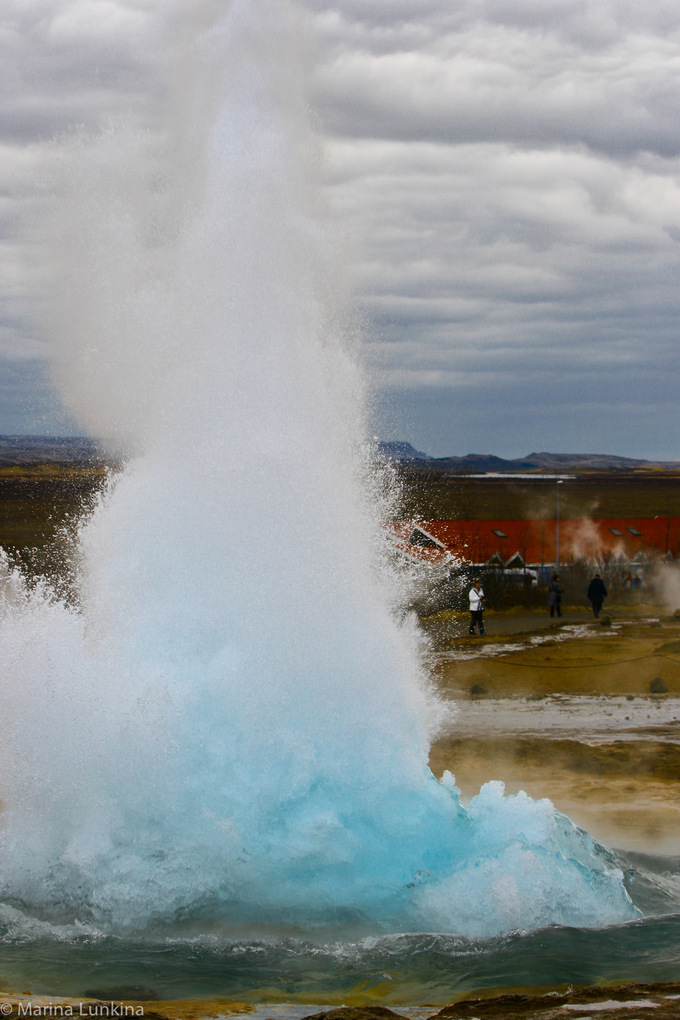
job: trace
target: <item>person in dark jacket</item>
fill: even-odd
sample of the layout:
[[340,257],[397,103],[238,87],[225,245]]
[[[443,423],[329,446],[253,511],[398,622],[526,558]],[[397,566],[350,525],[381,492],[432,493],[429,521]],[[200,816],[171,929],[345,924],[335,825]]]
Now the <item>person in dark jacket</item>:
[[591,603],[593,609],[594,617],[598,618],[604,600],[607,595],[607,589],[599,573],[596,573],[588,586],[587,597]]
[[559,574],[554,574],[549,586],[549,608],[550,616],[553,617],[554,615],[561,616],[562,587],[560,582],[560,578]]

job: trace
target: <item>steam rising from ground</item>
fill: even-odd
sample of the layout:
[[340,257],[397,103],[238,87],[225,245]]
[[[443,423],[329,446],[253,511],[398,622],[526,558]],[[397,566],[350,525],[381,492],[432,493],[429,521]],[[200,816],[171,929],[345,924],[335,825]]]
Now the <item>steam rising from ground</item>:
[[680,568],[677,564],[657,560],[652,565],[647,575],[646,580],[654,592],[655,598],[661,601],[666,611],[670,614],[680,611]]
[[502,785],[491,783],[465,811],[450,778],[440,785],[426,767],[429,743],[440,712],[424,681],[416,633],[390,613],[394,579],[379,568],[375,505],[367,496],[363,449],[364,384],[342,330],[331,256],[311,181],[317,156],[308,141],[298,54],[290,13],[280,0],[201,7],[207,18],[187,65],[185,104],[160,137],[116,128],[63,143],[52,180],[51,256],[60,266],[44,302],[64,398],[88,429],[135,452],[80,534],[80,607],[77,611],[6,572],[0,595],[4,680],[0,785],[4,807],[0,852],[1,898],[39,916],[142,931],[159,924],[193,928],[209,921],[230,927],[350,926],[381,930],[439,929],[481,934],[550,923],[599,924],[634,916],[614,861],[544,802],[502,797]]

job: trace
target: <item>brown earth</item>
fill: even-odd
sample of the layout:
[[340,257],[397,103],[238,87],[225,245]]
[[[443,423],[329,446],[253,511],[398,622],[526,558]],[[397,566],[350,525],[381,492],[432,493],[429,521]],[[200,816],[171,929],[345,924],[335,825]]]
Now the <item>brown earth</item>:
[[[508,475],[479,477],[468,476],[433,466],[426,462],[404,464],[398,468],[401,485],[400,515],[405,518],[478,520],[528,519],[555,516],[555,477],[537,474],[531,478]],[[674,516],[680,515],[680,473],[669,470],[636,472],[622,471],[599,471],[576,472],[561,486],[560,508],[563,518],[584,516],[595,518]]]
[[[640,1020],[641,1016],[649,1015],[658,1020],[677,1020],[680,1016],[680,984],[628,984],[607,988],[596,986],[566,989],[534,994],[525,991],[499,995],[489,995],[466,999],[448,1006],[433,1014],[429,1020],[520,1020],[565,1020],[569,1016],[579,1020],[597,1016],[600,1020]],[[389,1020],[408,1016],[408,1012],[397,1012],[378,1006],[368,1006],[335,1009],[310,1015],[303,1020]]]
[[640,1016],[651,1015],[657,1020],[676,1020],[680,1015],[680,984],[641,985],[630,984],[611,988],[598,986],[568,989],[540,994],[520,993],[488,996],[464,1000],[446,1007],[436,1014],[437,1020],[538,1020],[555,1020],[568,1017],[582,1020],[586,1017],[596,1017],[600,1020],[640,1020]]
[[[507,794],[523,790],[535,798],[548,797],[562,811],[604,843],[622,849],[664,853],[676,852],[680,835],[680,702],[677,716],[667,710],[680,695],[680,619],[676,617],[612,617],[606,627],[582,613],[570,613],[560,625],[545,623],[550,617],[507,614],[488,623],[488,638],[451,637],[451,613],[426,624],[437,645],[432,661],[432,677],[440,696],[458,706],[461,719],[469,702],[481,702],[472,734],[454,722],[431,747],[430,767],[438,778],[446,768],[454,774],[464,800],[473,797],[485,781],[504,780]],[[501,719],[519,706],[546,707],[553,716],[565,715],[574,696],[593,699],[591,711],[602,712],[602,729],[592,717],[585,732],[523,732],[521,725],[508,733]],[[607,708],[616,702],[625,732],[607,719]],[[649,686],[660,677],[668,692],[652,695]],[[489,702],[488,719],[482,703]]]
[[[525,989],[498,994],[492,992],[464,999],[440,1009],[436,1007],[402,1008],[395,1010],[376,1004],[328,1009],[304,1015],[295,1011],[304,1020],[412,1020],[424,1020],[555,1020],[570,1017],[580,1020],[596,1016],[602,1020],[639,1020],[643,1016],[652,1016],[657,1020],[678,1020],[680,1016],[680,984],[656,984],[625,983],[611,986],[566,987],[550,991]],[[228,1017],[253,1015],[258,1018],[288,1018],[292,1015],[285,1005],[279,1008],[274,1003],[264,1008],[225,999],[158,1001],[142,1001],[138,999],[113,1000],[54,998],[0,992],[2,1015],[9,1018],[25,1016],[86,1016],[91,1017],[140,1016],[150,1020],[205,1020],[212,1017]]]

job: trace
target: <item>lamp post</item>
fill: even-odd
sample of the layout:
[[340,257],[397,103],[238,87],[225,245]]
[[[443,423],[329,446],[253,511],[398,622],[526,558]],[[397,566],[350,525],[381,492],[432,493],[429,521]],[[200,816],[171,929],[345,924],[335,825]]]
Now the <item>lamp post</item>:
[[559,571],[559,519],[559,497],[560,491],[559,486],[564,483],[561,479],[556,482],[556,571]]

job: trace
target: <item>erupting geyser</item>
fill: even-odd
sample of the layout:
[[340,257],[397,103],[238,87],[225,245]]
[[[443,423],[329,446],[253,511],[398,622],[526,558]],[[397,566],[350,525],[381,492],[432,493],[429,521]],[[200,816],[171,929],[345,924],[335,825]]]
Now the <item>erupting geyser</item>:
[[313,186],[316,157],[305,127],[304,96],[290,12],[280,0],[225,3],[221,16],[196,21],[192,60],[179,61],[174,111],[155,135],[117,126],[96,137],[81,136],[55,150],[50,224],[53,282],[42,302],[54,343],[54,365],[65,401],[90,432],[124,443],[134,454],[80,533],[79,606],[62,603],[43,588],[29,591],[6,569],[1,592],[2,690],[0,898],[25,913],[55,922],[87,921],[112,931],[220,923],[223,930],[282,928],[394,931],[433,930],[483,934],[553,922],[598,925],[635,915],[611,858],[543,801],[503,796],[500,784],[490,784],[465,810],[452,783],[436,782],[427,768],[428,744],[439,713],[422,674],[415,631],[390,613],[390,578],[379,564],[376,516],[363,476],[363,382],[342,333],[333,265]]

